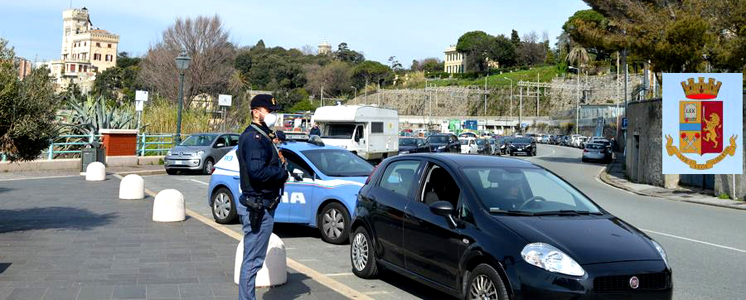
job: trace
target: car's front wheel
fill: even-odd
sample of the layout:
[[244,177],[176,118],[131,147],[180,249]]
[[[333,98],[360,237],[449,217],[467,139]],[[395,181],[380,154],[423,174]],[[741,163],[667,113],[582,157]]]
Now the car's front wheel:
[[350,244],[350,256],[354,274],[359,277],[368,279],[376,276],[378,271],[377,264],[369,233],[364,226],[359,226],[355,231]]
[[235,203],[231,192],[226,188],[222,187],[213,193],[212,200],[212,213],[214,218],[217,223],[223,224],[227,224],[235,222],[237,215],[237,211]]
[[470,273],[465,298],[463,299],[470,300],[496,299],[503,300],[508,299],[508,295],[507,290],[504,284],[496,270],[488,264],[480,264]]
[[212,158],[207,158],[204,163],[202,173],[206,175],[210,175],[212,173],[214,165]]
[[333,244],[343,244],[348,240],[349,236],[350,218],[349,213],[343,205],[337,202],[332,202],[326,205],[325,205],[318,216],[317,226],[319,227],[323,241]]

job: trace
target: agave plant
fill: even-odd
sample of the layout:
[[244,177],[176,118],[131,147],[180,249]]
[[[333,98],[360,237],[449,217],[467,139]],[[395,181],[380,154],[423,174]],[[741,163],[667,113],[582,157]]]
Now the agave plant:
[[63,125],[69,128],[72,133],[88,135],[94,135],[98,134],[100,129],[129,129],[134,127],[135,119],[131,110],[109,105],[104,97],[95,98],[89,95],[85,101],[79,102],[74,97],[67,101],[68,110],[60,114],[63,120]]

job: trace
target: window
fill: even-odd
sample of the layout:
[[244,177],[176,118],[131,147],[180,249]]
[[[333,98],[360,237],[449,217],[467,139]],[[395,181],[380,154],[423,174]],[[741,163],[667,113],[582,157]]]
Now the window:
[[225,147],[229,146],[227,139],[226,141],[226,136],[223,135],[218,138],[215,144],[215,148],[218,148],[218,144],[223,144],[223,145],[219,147]]
[[83,46],[87,46],[87,42],[85,42],[84,41]]
[[306,150],[301,152],[319,171],[328,176],[339,177],[361,177],[368,176],[373,170],[373,166],[358,156],[346,150],[318,149],[320,150]]
[[321,137],[328,138],[351,139],[355,129],[356,125],[352,124],[330,124],[324,127],[324,131]]
[[453,207],[457,207],[460,190],[459,186],[458,186],[450,173],[442,167],[433,163],[428,171],[423,189],[422,189],[420,201],[428,205],[438,201],[447,201],[451,203]]
[[372,122],[371,125],[371,133],[383,133],[384,131],[384,127],[383,122]]
[[102,47],[99,45],[101,44],[97,42],[96,45],[96,47]]
[[297,155],[291,151],[287,150],[281,150],[282,155],[286,158],[287,164],[287,170],[291,172],[295,169],[297,169],[303,172],[302,178],[314,178],[314,173],[311,167],[302,159]]
[[113,46],[110,44],[108,44],[108,48],[111,48]]
[[391,191],[402,196],[409,197],[413,184],[415,181],[415,175],[420,163],[419,161],[407,160],[399,161],[389,164],[383,175],[379,186],[384,189]]
[[230,140],[230,146],[236,146],[238,145],[240,136],[238,135],[231,135],[229,136]]

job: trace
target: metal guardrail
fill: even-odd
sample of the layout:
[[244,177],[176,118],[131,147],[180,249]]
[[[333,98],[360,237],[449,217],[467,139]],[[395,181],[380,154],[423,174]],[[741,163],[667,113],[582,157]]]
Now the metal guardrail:
[[155,155],[164,154],[174,146],[174,134],[142,134],[138,135],[137,142],[137,155],[142,156],[146,156],[150,153],[154,153]]
[[[93,142],[95,138],[100,138],[101,135],[92,135],[62,135],[57,137],[57,140],[63,140],[63,142],[55,142],[55,140],[50,140],[50,144],[48,149],[46,152],[42,152],[47,156],[48,161],[54,159],[55,154],[72,154],[76,156],[80,156],[80,150],[89,144]],[[87,141],[81,140],[87,138]],[[77,140],[79,141],[69,141],[72,140]],[[54,150],[56,149],[63,148],[59,150]]]
[[[48,149],[42,153],[49,161],[60,155],[67,154],[71,157],[80,157],[80,152],[84,147],[93,142],[95,138],[99,138],[103,135],[59,135],[55,140],[51,140]],[[136,151],[133,155],[143,156],[152,155],[163,155],[173,147],[173,134],[139,134],[137,137],[137,144]],[[6,154],[0,154],[1,161],[6,161]]]

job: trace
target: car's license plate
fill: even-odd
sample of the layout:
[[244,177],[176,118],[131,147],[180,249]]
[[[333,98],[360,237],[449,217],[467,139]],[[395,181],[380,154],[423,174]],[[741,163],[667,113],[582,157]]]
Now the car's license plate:
[[173,162],[175,163],[173,164],[177,165],[181,165],[182,163],[182,161],[177,161],[179,160]]

